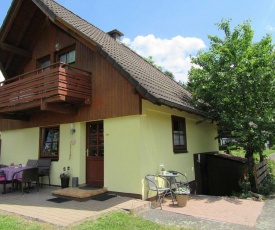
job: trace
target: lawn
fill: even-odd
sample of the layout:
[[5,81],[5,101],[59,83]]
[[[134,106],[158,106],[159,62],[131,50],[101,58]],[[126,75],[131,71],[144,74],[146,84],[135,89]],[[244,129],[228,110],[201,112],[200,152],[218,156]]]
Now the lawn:
[[[240,150],[231,150],[230,153],[231,154],[235,156],[244,157],[245,157],[245,150],[244,152],[243,148],[238,149]],[[269,149],[265,149],[267,150],[264,150],[263,154],[264,156],[268,156],[273,153],[275,153],[275,150]],[[259,160],[259,154],[254,154],[254,156],[255,160]]]
[[[183,230],[187,230],[187,228],[181,228],[172,226],[168,226],[160,225],[144,219],[137,217],[133,214],[128,214],[121,212],[115,212],[108,215],[99,218],[95,220],[89,220],[83,223],[65,228],[71,230],[84,230],[88,229],[99,230],[105,229],[106,230],[110,229],[113,230],[119,230],[123,229],[124,230],[133,229],[137,230],[141,229],[156,230],[154,229],[163,230],[177,230],[181,229]],[[36,221],[23,218],[20,216],[8,213],[0,212],[0,230],[8,230],[12,229],[21,230],[55,230],[60,228],[53,226],[49,224],[43,223]]]

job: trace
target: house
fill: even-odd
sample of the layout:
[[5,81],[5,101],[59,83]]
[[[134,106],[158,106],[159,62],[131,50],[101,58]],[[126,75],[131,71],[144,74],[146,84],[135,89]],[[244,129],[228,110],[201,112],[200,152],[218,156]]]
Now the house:
[[128,195],[134,197],[146,199],[147,186],[144,180],[146,174],[158,173],[160,164],[164,164],[165,168],[181,171],[186,174],[190,181],[195,181],[193,153],[218,151],[217,133],[216,126],[209,121],[199,122],[206,117],[190,103],[191,94],[174,81],[146,61],[118,40],[122,33],[115,29],[107,34],[52,0],[13,0],[0,32],[0,68],[6,80],[0,85],[0,127],[2,143],[0,160],[2,164],[24,164],[29,159],[52,158],[51,179],[52,185],[60,185],[59,175],[64,167],[70,166],[72,177],[77,177],[80,184],[104,186],[110,191]]

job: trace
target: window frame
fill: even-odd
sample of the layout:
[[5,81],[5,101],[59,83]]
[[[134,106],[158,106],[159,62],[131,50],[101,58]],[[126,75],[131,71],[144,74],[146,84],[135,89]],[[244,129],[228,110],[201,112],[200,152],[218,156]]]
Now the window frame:
[[[186,119],[182,117],[175,116],[171,116],[172,130],[172,135],[173,147],[173,151],[175,154],[180,153],[188,153],[187,148],[187,142],[186,123]],[[175,143],[175,135],[179,136],[179,142],[181,138],[180,139],[181,135],[183,139],[182,140],[184,144],[180,145],[178,144],[177,146]],[[183,122],[182,126],[182,130],[175,130],[175,122]],[[175,131],[178,131],[183,133],[175,133]]]
[[[39,155],[39,159],[49,159],[57,161],[59,160],[60,144],[60,126],[51,126],[49,127],[41,127],[40,130],[40,142]],[[58,141],[54,141],[50,142],[51,144],[51,150],[53,146],[53,143],[57,143],[58,147],[57,148],[57,153],[56,155],[50,154],[42,154],[44,153],[45,145],[47,139],[46,134],[48,130],[58,130]]]
[[51,64],[51,56],[49,55],[47,55],[38,59],[37,60],[37,64],[36,64],[38,69],[41,69],[41,73],[42,72],[50,70],[50,67],[49,67]]
[[[75,66],[76,64],[76,48],[75,46],[72,46],[65,48],[60,51],[56,54],[56,58],[57,62],[61,62],[60,59],[61,56],[66,55],[66,61],[64,63],[68,64],[66,65]],[[68,63],[68,57],[67,55],[71,52],[73,51],[75,52],[74,61],[75,62],[72,62]]]

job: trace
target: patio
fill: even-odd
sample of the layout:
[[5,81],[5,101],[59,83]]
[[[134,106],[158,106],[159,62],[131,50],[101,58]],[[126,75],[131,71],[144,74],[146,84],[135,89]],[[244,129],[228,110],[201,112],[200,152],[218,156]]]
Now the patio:
[[[131,210],[136,213],[140,213],[145,210],[150,210],[148,201],[144,201],[125,197],[113,197],[104,201],[100,201],[89,199],[83,199],[83,201],[75,200],[62,200],[55,202],[47,201],[56,197],[51,195],[53,191],[59,191],[60,187],[45,186],[36,193],[36,189],[32,189],[30,194],[25,194],[23,197],[20,191],[16,191],[12,194],[0,195],[0,210],[17,214],[52,224],[56,226],[65,227],[82,222],[88,219],[94,219],[109,212],[122,210],[127,211]],[[158,211],[157,220],[163,215],[167,215],[167,217],[174,215],[181,215],[181,218],[198,218],[211,221],[215,223],[235,224],[236,225],[250,228],[256,225],[256,222],[260,215],[266,202],[258,202],[250,200],[241,200],[233,198],[224,197],[202,196],[197,196],[193,195],[189,200],[186,207],[179,207],[175,204],[173,207],[170,197],[165,198],[162,212],[158,203],[152,201],[152,208]]]
[[36,193],[36,189],[32,189],[30,193],[23,196],[19,190],[13,193],[7,193],[4,197],[1,193],[0,198],[0,210],[9,212],[32,218],[58,226],[65,227],[82,221],[100,216],[109,212],[121,210],[138,212],[149,207],[149,202],[134,199],[126,197],[114,197],[105,201],[89,200],[82,201],[70,200],[60,200],[64,202],[57,203],[46,200],[54,198],[52,195],[52,191],[58,190],[58,187],[43,186],[43,189],[39,189],[39,193]]

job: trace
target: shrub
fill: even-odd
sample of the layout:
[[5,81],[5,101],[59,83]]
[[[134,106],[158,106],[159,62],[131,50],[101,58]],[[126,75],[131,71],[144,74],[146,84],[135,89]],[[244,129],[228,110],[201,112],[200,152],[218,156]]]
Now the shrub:
[[227,145],[220,145],[219,147],[219,151],[223,151],[227,150]]
[[266,196],[270,195],[275,193],[275,179],[273,175],[269,174],[265,179],[259,189],[259,193]]

